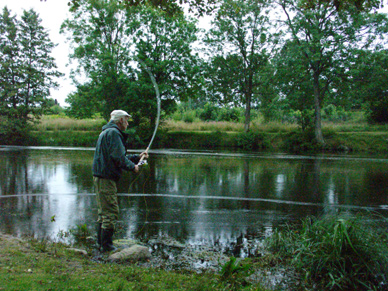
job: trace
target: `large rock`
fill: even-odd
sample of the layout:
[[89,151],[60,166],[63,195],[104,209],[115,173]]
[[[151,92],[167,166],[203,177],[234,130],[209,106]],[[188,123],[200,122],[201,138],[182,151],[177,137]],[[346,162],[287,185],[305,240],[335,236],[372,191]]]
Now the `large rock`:
[[109,256],[107,260],[114,261],[137,261],[149,259],[151,255],[148,248],[144,246],[138,245],[134,245],[132,246],[124,249]]

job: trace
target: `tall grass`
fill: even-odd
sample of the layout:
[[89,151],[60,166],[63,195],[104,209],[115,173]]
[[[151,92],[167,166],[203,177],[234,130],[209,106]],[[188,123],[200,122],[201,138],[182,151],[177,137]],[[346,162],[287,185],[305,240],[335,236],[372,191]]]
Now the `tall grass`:
[[[210,131],[233,132],[244,132],[244,123],[240,122],[214,121],[209,121],[207,122],[198,120],[194,122],[175,121],[170,119],[164,122],[164,127],[171,131]],[[388,132],[388,125],[373,125],[363,121],[356,122],[354,121],[346,121],[338,122],[324,121],[322,124],[322,129],[327,132]],[[254,132],[282,132],[286,133],[298,130],[300,127],[296,123],[270,122],[262,122],[259,120],[253,120],[250,126],[250,130]]]
[[209,122],[202,121],[190,122],[190,123],[182,121],[166,120],[164,124],[164,127],[172,131],[218,131],[239,132],[243,132],[245,126],[241,123],[222,121],[207,121]]
[[[37,131],[56,131],[61,130],[100,131],[102,126],[107,122],[102,118],[76,120],[62,115],[50,115],[48,116],[43,116],[36,125]],[[222,121],[201,121],[198,119],[192,122],[188,122],[170,119],[163,121],[163,127],[171,131],[201,131],[240,132],[244,132],[244,122]],[[372,125],[367,123],[363,118],[359,120],[352,120],[340,122],[323,121],[322,126],[323,130],[334,132],[388,132],[388,125]],[[262,118],[256,118],[251,122],[250,129],[254,132],[292,132],[300,128],[296,123],[270,122],[263,122]]]
[[85,119],[79,120],[70,118],[65,116],[52,115],[50,116],[43,116],[36,125],[36,129],[40,131],[56,131],[65,130],[88,131],[92,131],[96,130],[100,131],[102,126],[107,122],[103,119],[99,118],[93,119]]
[[287,262],[294,266],[300,273],[307,287],[316,286],[318,290],[388,290],[388,237],[385,229],[376,223],[369,217],[363,216],[335,215],[318,218],[308,218],[302,221],[301,227],[297,228],[289,226],[283,231],[275,231],[273,235],[266,240],[266,244],[272,252],[279,254]]

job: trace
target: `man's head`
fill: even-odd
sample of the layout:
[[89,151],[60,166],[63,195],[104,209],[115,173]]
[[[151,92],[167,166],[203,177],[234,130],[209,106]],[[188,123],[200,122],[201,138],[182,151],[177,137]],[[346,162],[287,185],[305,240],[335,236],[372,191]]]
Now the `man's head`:
[[122,131],[126,130],[126,129],[128,125],[128,120],[130,117],[130,115],[126,112],[122,110],[115,110],[111,112],[111,117],[110,121],[111,121],[117,124],[117,125]]

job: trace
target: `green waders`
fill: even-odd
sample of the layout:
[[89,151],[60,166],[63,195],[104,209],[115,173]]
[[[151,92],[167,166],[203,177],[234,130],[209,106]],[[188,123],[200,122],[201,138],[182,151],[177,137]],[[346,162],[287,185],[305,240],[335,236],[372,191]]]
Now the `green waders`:
[[100,178],[98,177],[93,177],[98,209],[97,232],[97,239],[100,246],[102,252],[112,251],[116,249],[113,244],[112,238],[114,233],[115,225],[118,218],[119,211],[117,195],[117,189],[116,182],[113,180]]

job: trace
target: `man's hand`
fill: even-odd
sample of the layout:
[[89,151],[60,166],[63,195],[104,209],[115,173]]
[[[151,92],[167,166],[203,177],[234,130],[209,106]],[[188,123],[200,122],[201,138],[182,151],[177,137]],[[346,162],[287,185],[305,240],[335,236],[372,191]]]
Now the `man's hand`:
[[143,159],[148,159],[149,156],[147,151],[144,152],[143,152],[140,154],[140,158]]
[[139,166],[137,165],[135,165],[134,172],[137,173],[139,172]]

